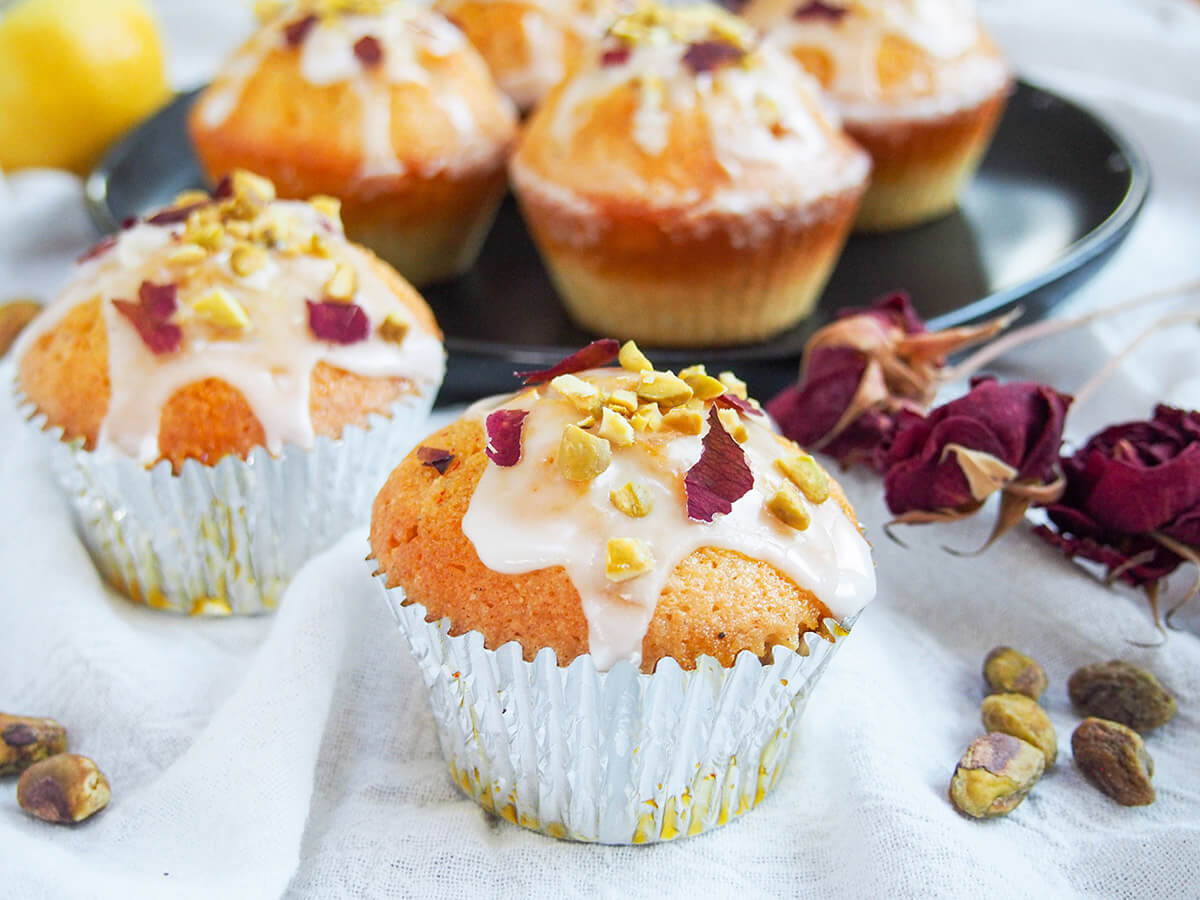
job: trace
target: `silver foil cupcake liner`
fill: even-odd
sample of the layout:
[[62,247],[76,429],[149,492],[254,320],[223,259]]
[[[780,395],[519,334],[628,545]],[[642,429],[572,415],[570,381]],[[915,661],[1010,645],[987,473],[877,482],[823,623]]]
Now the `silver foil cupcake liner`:
[[155,608],[194,615],[248,615],[273,611],[293,575],[305,562],[369,516],[372,500],[395,465],[421,437],[436,391],[431,390],[394,404],[390,416],[372,415],[366,427],[347,426],[338,440],[318,436],[310,449],[286,445],[277,457],[258,447],[245,460],[230,455],[210,467],[189,458],[176,476],[166,460],[149,469],[119,454],[88,452],[80,441],[64,442],[60,428],[45,429],[46,419],[27,403],[23,411],[44,438],[48,461],[70,500],[83,539],[102,576],[136,602]]
[[698,659],[695,670],[687,671],[667,658],[648,676],[626,661],[600,673],[587,655],[559,668],[553,651],[545,648],[529,663],[516,642],[489,651],[480,632],[449,636],[449,619],[428,623],[424,606],[405,603],[403,588],[387,588],[381,575],[377,579],[413,653],[427,688],[441,746],[453,778],[464,792],[489,811],[519,825],[559,838],[610,844],[652,843],[700,833],[719,826],[755,807],[776,784],[786,764],[794,735],[808,697],[853,623],[825,620],[834,642],[807,633],[799,653],[777,646],[768,665],[745,650],[728,669],[709,656]]

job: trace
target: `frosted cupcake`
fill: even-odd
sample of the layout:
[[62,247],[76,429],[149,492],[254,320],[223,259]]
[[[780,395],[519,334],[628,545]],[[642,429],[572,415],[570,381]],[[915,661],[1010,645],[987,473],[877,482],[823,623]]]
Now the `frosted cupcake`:
[[240,166],[273,178],[282,197],[338,196],[349,236],[376,251],[417,285],[457,275],[473,263],[505,190],[505,161],[515,133],[515,109],[493,82],[484,62],[459,31],[439,14],[411,0],[306,0],[285,5],[236,53],[194,107],[188,123],[198,157],[211,179]]
[[768,42],[793,56],[819,80],[838,109],[850,135],[873,156],[872,182],[859,211],[857,227],[864,230],[886,230],[918,224],[953,210],[961,190],[976,169],[1005,105],[1011,82],[1008,66],[978,23],[972,0],[828,0],[750,0],[741,12],[746,19],[765,30]]
[[216,614],[261,612],[272,607],[298,566],[357,522],[395,457],[415,442],[442,379],[445,356],[432,314],[417,293],[387,265],[343,237],[335,200],[319,197],[311,203],[274,201],[270,182],[240,171],[221,183],[214,198],[197,191],[103,242],[85,256],[69,286],[25,332],[18,347],[18,388],[33,422],[51,437],[50,458],[76,508],[83,536],[105,577],[139,603],[182,612]]
[[655,371],[632,344],[621,350],[621,368],[588,368],[611,360],[617,342],[601,341],[547,373],[536,373],[525,390],[475,406],[463,419],[430,436],[393,472],[374,503],[371,552],[427,684],[443,750],[459,785],[480,803],[511,821],[561,837],[615,843],[658,841],[715,827],[758,803],[780,775],[801,708],[836,644],[875,590],[870,550],[839,487],[813,459],[777,433],[730,372],[712,378],[699,366],[675,373]]
[[748,25],[710,5],[675,8],[647,4],[617,20],[604,40],[589,50],[572,76],[540,105],[527,124],[510,166],[512,181],[530,230],[571,316],[586,329],[601,333],[625,333],[644,343],[689,346],[757,341],[791,326],[811,311],[842,247],[870,168],[867,156],[840,132],[836,116],[825,108],[814,83],[788,56],[760,44]]

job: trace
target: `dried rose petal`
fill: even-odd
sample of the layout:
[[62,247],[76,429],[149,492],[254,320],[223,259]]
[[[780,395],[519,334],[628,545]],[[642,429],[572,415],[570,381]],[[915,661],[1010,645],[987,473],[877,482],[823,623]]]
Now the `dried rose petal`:
[[233,196],[233,184],[231,175],[225,174],[218,182],[215,187],[212,195],[214,199],[221,200],[228,199]]
[[716,397],[714,401],[717,405],[734,409],[740,413],[746,415],[751,415],[762,416],[763,412],[748,401],[736,395],[727,392]]
[[182,206],[165,209],[146,219],[147,224],[162,226],[184,223],[192,212],[206,205],[203,201]]
[[177,306],[177,289],[175,284],[156,284],[144,280],[139,289],[139,297],[137,302],[116,299],[112,301],[116,309],[131,322],[148,348],[157,355],[176,352],[182,343],[182,331],[179,326],[169,321]]
[[120,224],[121,230],[129,230],[139,223],[139,218],[132,216],[130,216],[123,219]]
[[116,245],[118,239],[116,235],[110,235],[101,240],[85,252],[77,259],[77,263],[81,264],[102,255]]
[[439,475],[443,475],[455,459],[455,455],[446,450],[427,446],[419,446],[417,450],[417,457],[422,465],[434,468]]
[[702,440],[703,449],[700,458],[688,471],[685,477],[685,489],[689,518],[710,523],[717,514],[729,514],[733,504],[753,487],[754,479],[741,447],[728,433],[720,423],[716,407],[709,409],[707,432]]
[[723,65],[738,61],[745,55],[745,51],[735,45],[722,41],[700,41],[689,45],[682,58],[683,63],[691,69],[693,73],[698,74],[711,71]]
[[383,58],[383,47],[378,39],[370,35],[365,35],[353,44],[353,53],[365,67],[373,67],[381,63]]
[[798,7],[794,12],[792,18],[798,20],[823,20],[835,23],[839,22],[850,12],[847,8],[828,5],[820,0],[814,0]]
[[607,67],[624,64],[629,58],[631,54],[630,47],[623,45],[606,49],[602,54],[600,60],[602,66]]
[[367,339],[369,332],[369,321],[364,311],[355,304],[327,301],[317,302],[307,301],[310,329],[317,338],[333,343],[344,344],[354,343]]
[[317,24],[317,16],[313,13],[286,25],[283,30],[286,44],[291,47],[297,47],[304,42],[312,28]]
[[560,375],[573,373],[606,365],[618,356],[620,345],[616,339],[606,338],[594,341],[578,351],[571,354],[552,367],[544,370],[515,372],[514,376],[520,379],[526,384],[534,384],[544,382]]
[[527,410],[502,409],[493,412],[487,416],[485,423],[488,441],[485,452],[489,459],[497,465],[504,467],[514,466],[520,461],[522,452],[522,437],[523,423],[528,414]]

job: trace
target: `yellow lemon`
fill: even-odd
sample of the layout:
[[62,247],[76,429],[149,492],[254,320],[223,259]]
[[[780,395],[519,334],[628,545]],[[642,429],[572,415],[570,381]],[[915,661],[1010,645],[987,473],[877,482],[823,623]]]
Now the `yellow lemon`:
[[84,172],[112,141],[164,102],[169,94],[165,79],[163,49],[155,23],[142,0],[20,0],[0,16],[0,170],[42,165]]

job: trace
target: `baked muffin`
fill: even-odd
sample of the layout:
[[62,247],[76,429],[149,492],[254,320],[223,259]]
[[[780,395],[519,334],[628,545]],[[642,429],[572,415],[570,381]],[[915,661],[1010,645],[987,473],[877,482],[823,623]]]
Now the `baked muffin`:
[[201,164],[211,179],[240,166],[272,178],[283,198],[325,194],[340,198],[348,236],[374,250],[417,285],[457,275],[476,257],[505,189],[504,163],[515,133],[515,110],[494,84],[484,63],[459,30],[435,12],[409,0],[304,0],[286,5],[236,53],[191,110],[189,128]]
[[563,80],[584,47],[600,38],[622,5],[621,0],[438,0],[436,6],[460,27],[486,61],[498,85],[523,112],[531,109],[554,87]]
[[710,5],[669,8],[646,3],[616,21],[603,41],[588,50],[575,72],[540,105],[528,121],[509,168],[527,224],[570,314],[583,327],[599,333],[621,332],[647,344],[688,346],[754,342],[791,326],[810,312],[842,247],[870,168],[866,155],[841,133],[835,116],[825,108],[814,83],[789,57],[759,44],[756,34],[743,22]]
[[[480,802],[516,822],[561,836],[618,843],[659,840],[712,827],[758,803],[785,761],[792,720],[835,643],[875,591],[868,545],[840,488],[811,457],[778,434],[732,374],[711,377],[699,366],[675,373],[654,371],[632,343],[621,350],[622,368],[578,369],[613,356],[616,341],[595,343],[582,357],[533,378],[554,377],[511,395],[478,403],[460,420],[430,436],[394,470],[375,501],[370,535],[372,555],[430,689],[442,743],[459,784]],[[727,689],[735,699],[713,703]]]
[[275,202],[270,181],[238,171],[221,182],[213,198],[197,191],[104,241],[85,256],[67,289],[28,327],[18,346],[18,387],[33,421],[53,438],[51,457],[78,511],[83,534],[106,577],[137,601],[179,611],[211,613],[256,612],[272,606],[296,567],[351,526],[391,465],[386,461],[413,444],[442,379],[445,356],[433,316],[416,291],[374,255],[344,239],[334,200]]
[[953,211],[960,192],[977,168],[1005,105],[1012,79],[1001,54],[979,26],[971,0],[827,0],[749,0],[742,11],[745,18],[766,32],[767,42],[792,55],[818,79],[841,114],[847,132],[870,153],[874,164],[871,181],[855,226],[867,232],[909,227]]

